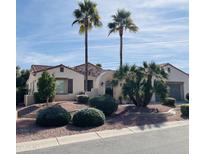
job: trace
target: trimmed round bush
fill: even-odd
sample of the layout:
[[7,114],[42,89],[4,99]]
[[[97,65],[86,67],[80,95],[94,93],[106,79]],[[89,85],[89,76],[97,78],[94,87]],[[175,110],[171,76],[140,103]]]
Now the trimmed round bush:
[[117,111],[118,106],[118,102],[117,104],[116,102],[112,97],[108,95],[103,95],[105,96],[100,96],[91,98],[89,101],[90,106],[98,109],[102,111],[103,111],[103,112],[106,116],[109,115],[110,115],[116,111]]
[[180,111],[181,109],[182,116],[189,117],[189,104],[184,104],[180,106]]
[[88,109],[83,109],[77,112],[73,115],[73,120],[72,118],[73,123],[75,126],[84,127],[90,127],[103,125],[105,121],[105,116],[103,112],[97,109],[93,108],[86,108]]
[[36,122],[37,125],[45,127],[62,126],[67,125],[71,118],[70,112],[69,114],[65,109],[60,106],[55,105],[57,106],[52,106],[45,109],[40,110],[37,115]]
[[170,106],[175,106],[176,100],[176,99],[171,97],[167,97],[167,99],[166,97],[163,103],[163,105]]
[[77,102],[80,103],[84,103],[84,104],[88,103],[89,97],[86,95],[78,95],[77,98]]

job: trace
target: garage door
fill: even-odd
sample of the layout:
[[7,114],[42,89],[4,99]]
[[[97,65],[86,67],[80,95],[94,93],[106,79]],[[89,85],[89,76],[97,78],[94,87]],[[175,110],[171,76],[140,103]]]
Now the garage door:
[[177,100],[182,100],[183,98],[183,83],[168,83],[169,91],[169,96],[175,98]]
[[[176,99],[177,100],[183,100],[184,98],[183,94],[184,96],[183,88],[183,83],[179,82],[181,83],[168,83],[169,93],[169,97],[172,97]],[[158,103],[160,101],[160,97],[157,95],[155,95],[155,98]]]

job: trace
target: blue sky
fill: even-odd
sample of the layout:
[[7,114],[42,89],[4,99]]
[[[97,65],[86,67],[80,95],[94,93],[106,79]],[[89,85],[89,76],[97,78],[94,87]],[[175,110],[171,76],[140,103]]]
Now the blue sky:
[[[141,65],[143,61],[154,61],[157,63],[165,63],[169,62],[183,70],[189,73],[189,15],[188,0],[115,0],[93,0],[98,4],[98,8],[103,24],[103,28],[93,29],[89,34],[89,61],[92,63],[101,63],[104,69],[116,69],[119,65],[119,34],[112,34],[107,38],[108,30],[107,25],[110,20],[111,22],[111,15],[115,13],[120,7],[131,11],[133,20],[139,28],[139,33],[130,33],[128,32],[124,34],[124,44],[123,59],[125,63]],[[16,40],[17,44],[17,64],[23,68],[30,68],[31,64],[38,64],[51,65],[64,64],[69,66],[73,66],[84,63],[84,36],[78,33],[79,28],[77,25],[73,26],[71,25],[74,18],[72,14],[74,9],[77,8],[78,1],[74,0],[16,0],[17,8]]]

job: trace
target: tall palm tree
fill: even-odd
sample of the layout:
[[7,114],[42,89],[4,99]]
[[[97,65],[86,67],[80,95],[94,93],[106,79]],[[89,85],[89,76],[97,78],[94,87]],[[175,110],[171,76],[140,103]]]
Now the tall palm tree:
[[112,33],[117,32],[119,32],[120,40],[120,67],[122,67],[122,58],[123,42],[123,33],[125,30],[129,30],[131,32],[137,32],[139,28],[137,27],[131,18],[131,14],[130,12],[123,9],[119,9],[115,15],[112,15],[112,22],[108,23],[108,27],[110,30],[108,36]]
[[79,2],[78,4],[79,8],[75,9],[73,13],[75,19],[72,24],[73,25],[77,23],[80,27],[79,32],[80,34],[84,34],[85,38],[85,75],[85,91],[89,90],[88,89],[87,85],[88,75],[88,30],[90,30],[94,27],[101,27],[102,25],[101,20],[100,22],[100,17],[97,8],[97,4],[89,0],[84,0],[83,2]]

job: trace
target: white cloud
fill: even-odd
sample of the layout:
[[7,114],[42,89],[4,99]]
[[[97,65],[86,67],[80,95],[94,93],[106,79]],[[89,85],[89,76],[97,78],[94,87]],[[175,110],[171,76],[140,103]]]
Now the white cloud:
[[155,8],[162,7],[168,7],[172,6],[183,7],[189,4],[187,3],[190,1],[186,0],[145,0],[141,3],[141,7]]
[[[22,63],[29,64],[39,64],[50,65],[67,64],[72,65],[74,59],[77,60],[79,59],[79,53],[75,54],[68,52],[62,54],[56,55],[47,54],[35,52],[22,52],[17,54],[17,61],[24,62]],[[82,55],[81,56],[82,58]]]
[[[188,38],[188,0],[108,0],[94,0],[97,2],[99,11],[104,25],[101,29],[94,29],[89,34],[89,58],[95,62],[101,62],[108,67],[118,66],[118,62],[119,38],[118,34],[114,34],[107,38],[108,31],[107,24],[111,19],[111,15],[115,13],[118,8],[125,8],[132,12],[132,17],[136,24],[140,27],[140,31],[136,34],[126,33],[124,37],[124,54],[134,54],[126,61],[135,62],[131,59],[140,56],[140,60],[150,59],[153,52],[157,56],[159,61],[171,56],[162,50],[171,50],[176,53],[176,58],[180,58],[177,54],[183,52],[181,53],[187,54]],[[62,1],[51,0],[51,2],[30,0],[28,5],[23,8],[17,9],[17,62],[21,64],[57,64],[61,63],[70,64],[75,64],[83,62],[84,56],[84,50],[83,37],[78,34],[79,27],[77,26],[72,27],[71,24],[73,20],[72,12],[77,6],[77,1],[60,0]],[[28,32],[23,29],[28,28]]]

